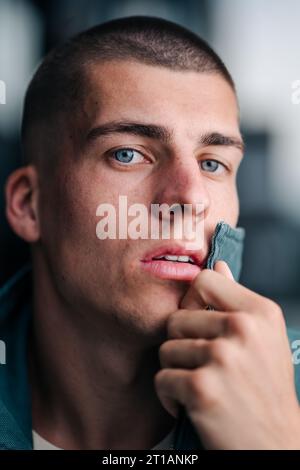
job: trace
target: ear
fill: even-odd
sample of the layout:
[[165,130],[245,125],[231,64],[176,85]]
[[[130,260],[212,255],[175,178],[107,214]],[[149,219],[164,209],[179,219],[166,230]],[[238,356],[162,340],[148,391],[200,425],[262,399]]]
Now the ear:
[[38,176],[36,168],[31,165],[16,169],[8,178],[5,189],[6,203],[6,215],[9,223],[14,232],[21,238],[30,243],[36,242],[40,238],[40,233],[38,213]]

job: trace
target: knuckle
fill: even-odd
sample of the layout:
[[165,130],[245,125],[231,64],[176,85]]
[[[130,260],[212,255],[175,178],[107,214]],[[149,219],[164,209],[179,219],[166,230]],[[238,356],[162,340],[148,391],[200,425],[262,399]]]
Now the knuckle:
[[254,320],[250,314],[245,312],[234,312],[229,314],[227,318],[227,328],[229,332],[235,334],[241,338],[245,340],[248,336],[254,334],[255,324]]
[[199,368],[194,371],[190,376],[188,385],[189,393],[189,406],[190,410],[202,408],[206,410],[216,404],[217,400],[216,388],[213,386],[213,382],[211,374],[208,369],[203,368]]
[[204,371],[200,369],[195,371],[195,372],[191,374],[188,380],[188,385],[191,395],[194,396],[201,397],[204,391],[206,391],[207,387],[207,375],[202,372]]
[[283,313],[281,308],[277,303],[270,299],[268,299],[268,307],[267,312],[268,312],[270,316],[274,317],[278,320],[280,321],[283,317]]
[[200,338],[193,340],[193,355],[195,359],[195,363],[202,364],[206,363],[209,355],[208,352],[208,344],[207,340]]
[[216,340],[211,343],[210,354],[212,359],[218,364],[224,367],[228,367],[232,366],[235,362],[237,356],[234,348],[230,341],[222,338]]
[[267,320],[273,324],[276,322],[282,325],[285,323],[284,316],[283,312],[279,304],[278,304],[274,301],[268,298],[264,298],[262,299],[261,308],[261,312],[262,310],[264,316]]

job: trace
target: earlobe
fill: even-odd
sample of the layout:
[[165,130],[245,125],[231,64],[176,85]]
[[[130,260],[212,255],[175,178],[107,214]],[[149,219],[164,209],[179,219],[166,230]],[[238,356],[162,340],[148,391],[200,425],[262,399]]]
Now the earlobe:
[[40,235],[38,211],[38,176],[36,168],[31,165],[19,168],[12,173],[8,178],[5,189],[6,203],[6,215],[9,223],[14,232],[23,239],[28,242],[31,243],[38,241]]

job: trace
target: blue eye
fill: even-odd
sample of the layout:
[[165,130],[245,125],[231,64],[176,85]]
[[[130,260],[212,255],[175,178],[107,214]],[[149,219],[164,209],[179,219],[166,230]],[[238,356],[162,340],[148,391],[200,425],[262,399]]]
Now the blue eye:
[[[137,151],[133,149],[127,148],[123,148],[117,150],[113,152],[113,156],[118,162],[123,164],[138,163],[138,162],[143,160],[143,156]],[[138,157],[135,156],[136,153]]]
[[201,168],[205,171],[212,173],[219,173],[224,171],[225,169],[224,165],[219,162],[215,160],[204,160],[202,161],[201,162]]

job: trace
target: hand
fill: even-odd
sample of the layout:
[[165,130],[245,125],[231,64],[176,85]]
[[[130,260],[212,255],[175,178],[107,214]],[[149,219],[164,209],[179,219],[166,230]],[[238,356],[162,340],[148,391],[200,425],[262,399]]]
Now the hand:
[[[156,390],[163,405],[172,415],[177,416],[178,403],[184,406],[205,447],[212,449],[300,449],[300,410],[295,390],[293,364],[284,318],[280,307],[272,301],[253,292],[234,281],[226,262],[220,261],[215,264],[215,271],[203,270],[192,283],[178,310],[170,316],[167,327],[169,339],[160,348],[160,360],[162,368],[155,377]],[[213,306],[216,310],[204,310],[207,305]]]

